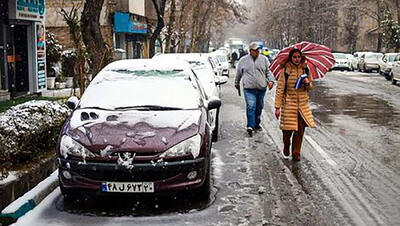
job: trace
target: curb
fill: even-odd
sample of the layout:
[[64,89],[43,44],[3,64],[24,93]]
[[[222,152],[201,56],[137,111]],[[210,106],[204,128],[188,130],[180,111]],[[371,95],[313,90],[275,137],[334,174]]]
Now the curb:
[[36,206],[49,194],[58,186],[58,170],[56,170],[48,177],[22,196],[10,204],[0,212],[0,226],[7,225],[11,224],[15,222],[21,217],[31,210]]

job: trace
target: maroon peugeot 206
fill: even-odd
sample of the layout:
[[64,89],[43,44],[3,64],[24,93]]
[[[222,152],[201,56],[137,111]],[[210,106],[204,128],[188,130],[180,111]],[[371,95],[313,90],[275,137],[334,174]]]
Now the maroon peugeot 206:
[[125,60],[112,63],[105,67],[90,84],[80,100],[75,97],[68,99],[68,105],[73,111],[62,128],[57,146],[59,169],[59,183],[63,196],[72,197],[82,192],[91,192],[97,194],[122,193],[162,193],[193,189],[208,195],[210,183],[211,136],[209,110],[218,108],[222,104],[219,99],[207,99],[199,82],[187,62],[170,62],[148,59],[146,60]]

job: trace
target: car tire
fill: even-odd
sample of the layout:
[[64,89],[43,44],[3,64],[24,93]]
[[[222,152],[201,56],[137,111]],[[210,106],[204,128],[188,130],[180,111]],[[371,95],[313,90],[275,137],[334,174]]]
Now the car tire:
[[59,185],[61,192],[62,196],[63,195],[65,200],[68,201],[73,201],[79,199],[81,196],[79,192],[75,190],[67,188],[66,188],[60,183],[59,182],[60,186]]
[[393,74],[391,71],[386,77],[387,80],[391,81],[393,78]]
[[220,108],[218,108],[216,113],[215,126],[214,130],[212,132],[212,142],[217,142],[219,137],[219,118]]
[[211,153],[210,156],[209,160],[207,164],[207,171],[205,177],[205,179],[203,183],[200,187],[196,189],[195,194],[200,196],[203,197],[209,198],[209,197],[211,190]]

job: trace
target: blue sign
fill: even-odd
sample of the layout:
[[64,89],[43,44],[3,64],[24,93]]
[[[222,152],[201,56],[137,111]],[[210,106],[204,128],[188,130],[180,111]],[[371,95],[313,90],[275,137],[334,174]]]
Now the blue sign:
[[44,20],[45,8],[45,0],[16,0],[16,4],[15,7],[16,11],[15,19],[20,19],[31,20],[40,21]]
[[147,32],[147,24],[143,23],[137,21],[132,18],[131,14],[127,13],[117,12],[115,12],[114,17],[114,29],[116,33],[125,33],[142,34],[146,34]]

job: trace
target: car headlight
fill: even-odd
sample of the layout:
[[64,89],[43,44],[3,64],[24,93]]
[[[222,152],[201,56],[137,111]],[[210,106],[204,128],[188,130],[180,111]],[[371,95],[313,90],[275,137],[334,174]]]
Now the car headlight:
[[184,156],[190,154],[195,158],[199,156],[201,144],[201,136],[198,134],[172,147],[160,155],[161,158],[168,157],[177,157]]
[[70,155],[78,157],[82,157],[84,159],[87,157],[93,157],[97,156],[88,150],[82,145],[70,137],[66,135],[65,135],[61,138],[60,147],[60,155],[66,158]]

